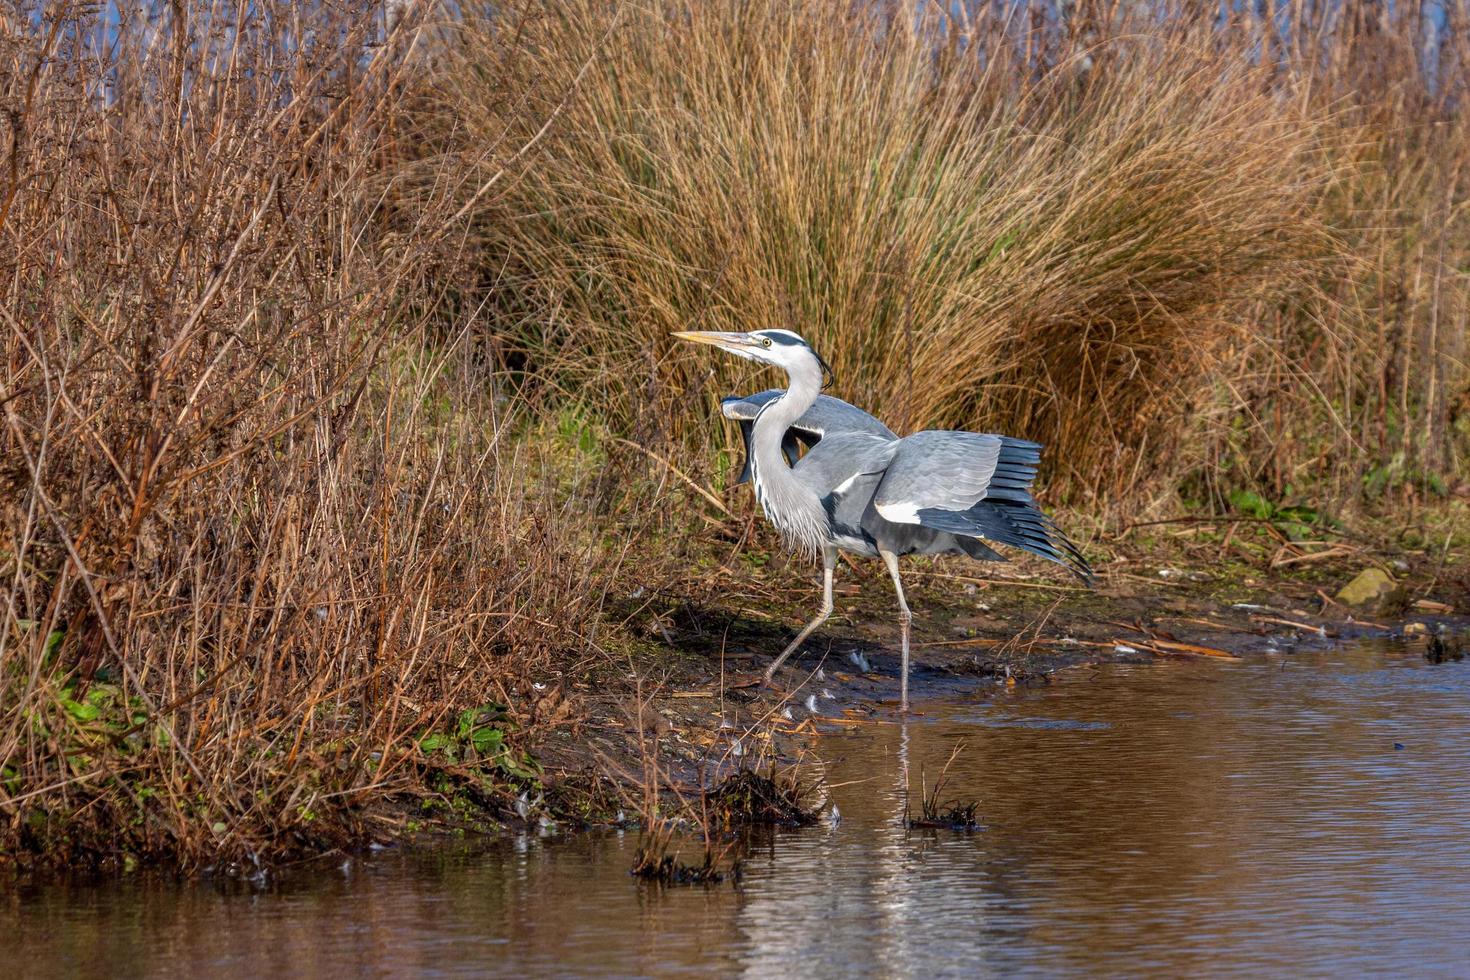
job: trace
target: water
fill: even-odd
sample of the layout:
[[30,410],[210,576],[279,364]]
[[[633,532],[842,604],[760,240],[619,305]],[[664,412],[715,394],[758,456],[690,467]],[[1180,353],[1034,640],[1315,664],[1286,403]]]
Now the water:
[[[477,847],[353,859],[267,887],[134,881],[87,888],[35,888],[0,899],[0,923],[22,975],[416,975],[517,974],[915,976],[1042,974],[1470,974],[1470,662],[1428,666],[1415,651],[1364,646],[1314,654],[1066,671],[1051,685],[929,701],[909,725],[870,725],[828,736],[818,743],[843,821],[768,835],[752,850],[739,885],[661,888],[629,879],[636,832],[583,834],[557,841],[518,837]],[[951,796],[978,800],[983,829],[973,832],[904,830],[896,775],[906,754],[914,784],[934,777],[959,741],[967,747],[951,769]]]

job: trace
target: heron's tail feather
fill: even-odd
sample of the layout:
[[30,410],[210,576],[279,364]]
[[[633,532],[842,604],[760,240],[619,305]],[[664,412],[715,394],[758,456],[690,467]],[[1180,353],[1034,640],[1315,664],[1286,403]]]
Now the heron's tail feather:
[[972,558],[978,561],[1005,563],[1009,561],[1007,557],[984,544],[980,539],[968,535],[961,534],[952,536],[957,546]]
[[1008,545],[1060,564],[1085,584],[1091,586],[1094,582],[1094,573],[1079,550],[1050,518],[1038,509],[1027,492],[1024,502],[1005,496],[983,500],[966,511],[948,511],[936,509],[923,509],[917,513],[922,526]]

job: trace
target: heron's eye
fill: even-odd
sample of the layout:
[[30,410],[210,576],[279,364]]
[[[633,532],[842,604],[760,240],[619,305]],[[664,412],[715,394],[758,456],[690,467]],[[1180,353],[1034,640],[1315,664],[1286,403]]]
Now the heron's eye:
[[772,345],[772,340],[769,338],[763,338],[762,343],[763,348],[770,348]]

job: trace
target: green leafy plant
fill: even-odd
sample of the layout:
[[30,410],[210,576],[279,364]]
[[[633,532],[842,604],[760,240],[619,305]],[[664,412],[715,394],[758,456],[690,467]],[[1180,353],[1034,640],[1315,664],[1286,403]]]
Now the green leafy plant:
[[1284,533],[1292,540],[1304,540],[1314,536],[1313,526],[1323,524],[1335,526],[1336,522],[1326,518],[1315,508],[1302,504],[1289,505],[1272,502],[1257,492],[1245,490],[1237,490],[1230,493],[1228,499],[1233,509],[1242,516],[1268,521]]
[[428,754],[440,754],[455,762],[488,761],[504,774],[519,779],[535,779],[541,768],[526,752],[513,749],[505,740],[511,725],[504,705],[488,703],[459,712],[451,730],[425,733],[418,741],[419,749]]

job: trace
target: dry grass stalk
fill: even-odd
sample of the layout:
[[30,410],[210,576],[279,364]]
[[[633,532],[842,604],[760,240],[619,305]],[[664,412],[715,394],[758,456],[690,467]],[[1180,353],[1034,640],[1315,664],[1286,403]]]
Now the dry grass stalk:
[[921,768],[920,816],[915,820],[909,813],[906,793],[904,821],[909,828],[970,830],[978,829],[978,803],[974,801],[964,802],[943,799],[943,794],[948,781],[949,769],[965,748],[965,743],[957,743],[953,749],[933,787],[926,787],[923,772]]

